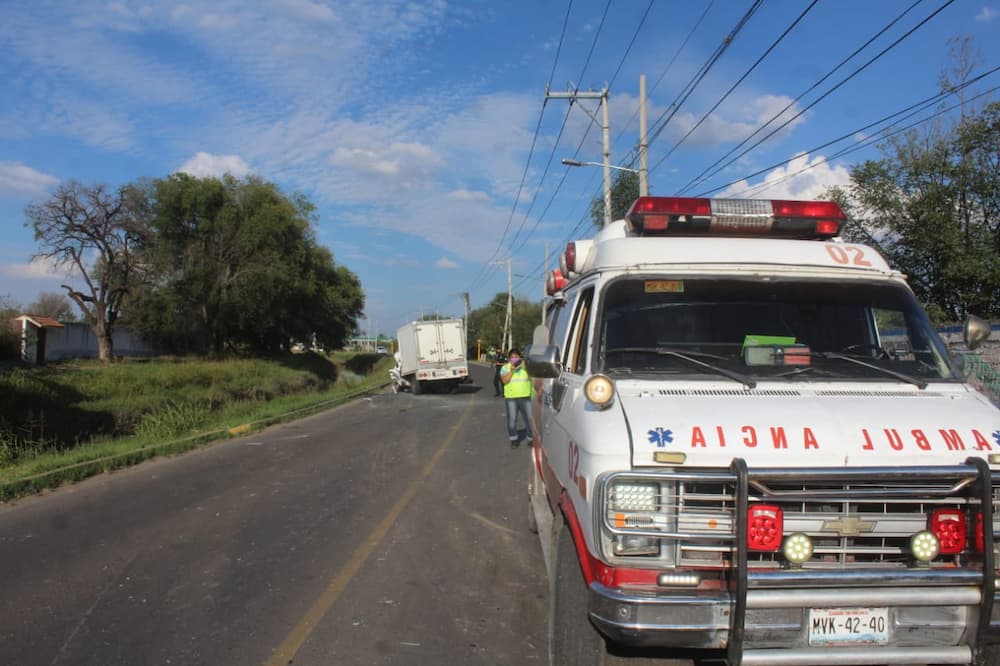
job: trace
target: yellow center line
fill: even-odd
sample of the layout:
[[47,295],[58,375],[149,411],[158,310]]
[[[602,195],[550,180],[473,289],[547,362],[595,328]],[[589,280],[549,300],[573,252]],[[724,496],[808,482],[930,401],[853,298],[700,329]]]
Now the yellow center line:
[[457,425],[392,508],[356,550],[345,565],[329,583],[322,594],[299,621],[264,666],[285,666],[290,663],[296,654],[372,553],[379,543],[393,526],[403,511],[412,500],[424,482],[432,472],[443,455],[458,435],[472,407],[472,401],[469,401]]

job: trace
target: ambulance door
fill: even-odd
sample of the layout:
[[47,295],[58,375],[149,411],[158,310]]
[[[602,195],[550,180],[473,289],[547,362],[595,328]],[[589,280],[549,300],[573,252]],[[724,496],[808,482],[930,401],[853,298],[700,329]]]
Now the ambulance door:
[[594,288],[592,284],[581,289],[571,311],[571,317],[565,341],[561,348],[564,371],[552,383],[549,412],[552,420],[545,424],[545,446],[560,483],[565,488],[571,484],[570,448],[585,447],[585,443],[577,440],[585,436],[580,425],[573,423],[574,414],[573,403],[580,399],[587,370],[586,366],[590,355],[590,334],[593,318]]

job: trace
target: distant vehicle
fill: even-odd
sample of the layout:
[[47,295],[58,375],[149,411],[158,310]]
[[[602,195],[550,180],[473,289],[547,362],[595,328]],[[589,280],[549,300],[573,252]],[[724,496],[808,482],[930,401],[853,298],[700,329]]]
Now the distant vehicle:
[[381,354],[387,354],[388,352],[386,347],[384,346],[378,346],[376,349],[376,353]]
[[455,319],[417,321],[406,324],[397,330],[399,356],[398,375],[411,387],[412,393],[418,394],[429,388],[445,388],[452,391],[469,377],[466,355],[466,344],[463,320]]

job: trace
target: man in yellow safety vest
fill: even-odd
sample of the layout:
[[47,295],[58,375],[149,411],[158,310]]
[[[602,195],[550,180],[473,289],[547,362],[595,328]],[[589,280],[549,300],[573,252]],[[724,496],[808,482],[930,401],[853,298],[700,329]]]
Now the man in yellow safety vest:
[[519,447],[520,439],[517,429],[517,415],[521,414],[527,430],[532,436],[534,432],[531,416],[530,404],[532,389],[531,380],[523,364],[520,352],[517,348],[511,348],[508,355],[508,362],[500,368],[500,379],[503,385],[506,409],[508,434],[511,448]]

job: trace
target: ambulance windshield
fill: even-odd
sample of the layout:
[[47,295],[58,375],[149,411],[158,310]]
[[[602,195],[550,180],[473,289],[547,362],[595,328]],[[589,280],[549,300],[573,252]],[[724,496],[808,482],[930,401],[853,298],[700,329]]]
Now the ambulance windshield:
[[902,381],[925,387],[927,381],[956,380],[960,377],[939,337],[907,288],[893,284],[866,282],[841,283],[821,280],[727,279],[694,278],[674,279],[628,277],[612,282],[604,290],[597,367],[608,374],[674,374],[718,380],[718,373],[679,358],[678,353],[704,361],[706,365],[755,379],[783,379],[799,381]]

